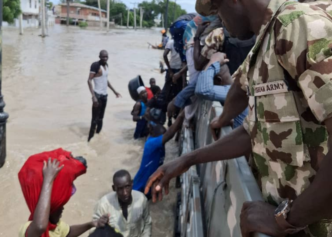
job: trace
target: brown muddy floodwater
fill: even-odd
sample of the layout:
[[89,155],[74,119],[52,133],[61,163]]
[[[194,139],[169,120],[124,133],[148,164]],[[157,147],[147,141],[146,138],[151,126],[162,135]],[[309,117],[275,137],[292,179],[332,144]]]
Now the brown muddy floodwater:
[[[49,29],[49,36],[43,39],[39,37],[40,30],[26,30],[23,36],[19,36],[16,30],[3,30],[3,92],[6,105],[5,109],[10,115],[7,125],[7,162],[0,172],[1,195],[0,200],[0,237],[17,237],[20,226],[28,220],[29,213],[18,182],[17,173],[29,155],[61,147],[70,151],[75,155],[82,155],[88,159],[88,172],[76,180],[77,192],[65,207],[63,220],[71,224],[83,223],[91,219],[94,205],[98,199],[111,190],[111,176],[119,169],[128,169],[134,177],[139,167],[143,150],[143,141],[133,141],[134,124],[131,119],[130,113],[134,104],[127,90],[128,81],[140,74],[147,85],[150,77],[155,77],[158,85],[162,87],[165,77],[157,71],[163,51],[148,49],[147,42],[160,43],[160,33],[156,30],[111,30],[108,34],[95,30],[83,30],[72,27],[68,28],[58,25]],[[91,117],[91,96],[86,83],[91,63],[98,60],[98,52],[104,48],[109,52],[110,82],[123,97],[117,100],[110,90],[104,122],[103,133],[94,137],[90,143],[86,143]],[[151,205],[151,213],[153,220],[153,229],[152,236],[163,237],[173,236],[175,195],[175,190],[163,202]],[[176,142],[170,141],[166,148],[166,161],[175,158],[177,154]]]

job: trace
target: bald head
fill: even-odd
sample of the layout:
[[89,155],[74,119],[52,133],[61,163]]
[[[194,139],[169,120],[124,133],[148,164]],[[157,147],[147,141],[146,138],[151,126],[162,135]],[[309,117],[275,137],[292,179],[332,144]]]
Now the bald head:
[[101,50],[99,55],[100,61],[103,65],[107,64],[108,58],[108,52],[105,50]]

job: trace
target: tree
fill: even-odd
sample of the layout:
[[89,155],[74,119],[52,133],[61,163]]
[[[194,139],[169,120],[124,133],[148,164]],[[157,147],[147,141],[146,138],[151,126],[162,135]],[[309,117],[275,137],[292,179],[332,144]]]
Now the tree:
[[13,23],[15,18],[17,18],[21,13],[20,5],[20,1],[18,0],[4,0],[3,5],[3,21],[6,21],[10,23]]

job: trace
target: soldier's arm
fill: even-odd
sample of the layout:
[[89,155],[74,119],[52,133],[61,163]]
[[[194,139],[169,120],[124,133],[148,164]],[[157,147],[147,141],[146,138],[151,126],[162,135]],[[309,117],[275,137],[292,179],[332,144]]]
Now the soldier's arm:
[[[314,15],[303,15],[300,20],[294,21],[286,26],[275,26],[281,29],[277,35],[277,42],[275,48],[276,54],[279,55],[279,62],[290,75],[296,80],[299,87],[301,89],[311,111],[319,122],[324,123],[329,134],[328,143],[329,150],[321,162],[318,169],[313,182],[310,185],[302,194],[297,197],[293,204],[287,220],[290,224],[300,227],[311,224],[323,219],[328,219],[332,217],[332,206],[331,202],[332,196],[331,182],[332,178],[332,99],[332,85],[331,81],[332,75],[332,59],[331,44],[332,36],[331,32],[325,30],[332,27],[332,20],[324,16]],[[300,37],[293,33],[299,29],[304,33]],[[313,27],[313,22],[320,22],[320,24],[315,26],[315,31]]]

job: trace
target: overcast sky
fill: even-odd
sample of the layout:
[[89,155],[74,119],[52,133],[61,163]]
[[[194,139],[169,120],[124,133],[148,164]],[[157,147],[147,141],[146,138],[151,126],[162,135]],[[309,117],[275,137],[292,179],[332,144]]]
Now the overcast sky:
[[[184,9],[189,13],[194,12],[195,12],[195,0],[176,0],[177,3]],[[137,2],[141,2],[144,0],[122,0],[122,2],[126,4],[128,7],[132,8],[133,6],[134,5],[130,3]],[[61,1],[57,0],[49,0],[51,1],[55,4],[57,4]],[[171,0],[169,1],[173,1],[175,0]]]

